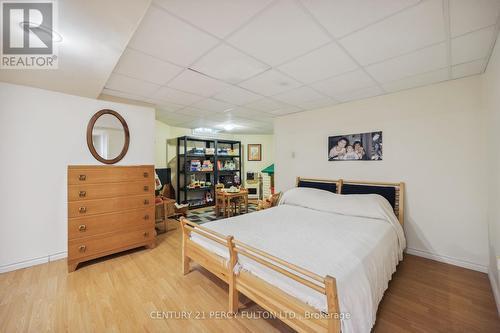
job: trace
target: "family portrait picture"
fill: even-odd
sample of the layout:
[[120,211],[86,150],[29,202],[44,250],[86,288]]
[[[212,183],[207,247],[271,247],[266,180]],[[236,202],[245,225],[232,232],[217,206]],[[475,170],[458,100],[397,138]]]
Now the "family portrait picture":
[[328,139],[328,161],[349,160],[382,160],[382,131],[373,132],[347,135],[331,136]]

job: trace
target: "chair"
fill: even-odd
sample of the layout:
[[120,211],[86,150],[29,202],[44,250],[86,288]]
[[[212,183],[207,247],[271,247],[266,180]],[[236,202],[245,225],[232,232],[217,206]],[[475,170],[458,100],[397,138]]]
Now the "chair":
[[[222,208],[222,199],[220,195],[218,195],[218,192],[222,190],[224,187],[224,185],[222,184],[216,184],[215,187],[215,205],[214,210],[215,208],[215,213],[216,217],[219,217],[221,208]],[[223,213],[224,215],[224,212]]]
[[161,195],[156,197],[155,198],[155,223],[159,223],[164,222],[164,229],[166,233],[168,231],[167,226],[167,220],[176,216],[177,214],[175,204],[175,200]]
[[[232,198],[231,201],[230,206],[233,210],[233,215],[240,214],[242,214],[242,205],[244,201],[245,200],[240,197],[236,197],[238,198]],[[240,191],[247,191],[245,188],[241,187]]]
[[281,198],[282,194],[282,192],[278,192],[269,196],[267,199],[261,200],[258,201],[258,205],[257,209],[260,210],[261,210],[277,206]]

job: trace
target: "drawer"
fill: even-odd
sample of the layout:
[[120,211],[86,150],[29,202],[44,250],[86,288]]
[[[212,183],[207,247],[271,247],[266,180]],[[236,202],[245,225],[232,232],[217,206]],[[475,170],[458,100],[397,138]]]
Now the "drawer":
[[87,184],[70,185],[68,188],[68,201],[87,200],[107,198],[126,196],[147,194],[154,195],[154,183],[149,180],[147,181],[125,182],[117,183]]
[[80,167],[70,166],[68,169],[68,184],[72,185],[92,183],[105,183],[138,181],[143,180],[150,180],[152,185],[154,182],[155,175],[153,166],[133,166],[121,167],[117,166],[99,167]]
[[154,228],[154,207],[149,208],[108,214],[103,214],[77,218],[70,218],[68,224],[68,239],[71,240],[77,238],[93,236],[100,234],[114,232],[119,232],[123,230],[141,229]]
[[70,260],[72,260],[89,256],[93,256],[100,253],[109,252],[116,250],[116,252],[136,244],[146,243],[146,242],[155,240],[156,233],[153,228],[147,229],[121,232],[107,237],[97,237],[81,238],[68,241],[68,255]]
[[68,202],[68,218],[83,217],[98,214],[117,212],[134,209],[154,207],[154,195],[142,195],[140,196],[133,196],[114,198],[105,199],[87,200]]

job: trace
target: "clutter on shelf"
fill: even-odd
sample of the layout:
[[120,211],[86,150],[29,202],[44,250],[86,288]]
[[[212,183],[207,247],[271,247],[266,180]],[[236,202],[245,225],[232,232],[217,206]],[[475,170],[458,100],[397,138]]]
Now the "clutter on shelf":
[[189,165],[189,171],[193,172],[200,171],[210,172],[213,171],[213,163],[209,160],[204,160],[203,163],[199,160],[191,160]]
[[219,160],[217,162],[217,167],[219,171],[233,171],[238,169],[235,161],[231,160],[227,160],[223,161]]
[[239,150],[235,149],[227,148],[218,148],[217,150],[217,154],[220,155],[237,156],[239,155]]

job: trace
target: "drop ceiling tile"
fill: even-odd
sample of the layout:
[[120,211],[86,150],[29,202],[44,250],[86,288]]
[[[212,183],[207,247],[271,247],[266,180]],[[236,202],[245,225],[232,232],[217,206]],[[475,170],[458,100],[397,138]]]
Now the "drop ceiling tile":
[[[204,0],[155,0],[156,3],[166,9],[170,12],[219,37],[223,38],[235,30],[273,1],[271,0],[212,0],[208,1]],[[221,13],[225,13],[222,20]]]
[[216,100],[211,98],[209,98],[197,102],[192,105],[194,107],[214,112],[223,112],[234,107],[234,105]]
[[307,84],[350,71],[355,70],[358,66],[336,43],[331,43],[287,63],[279,67],[280,70],[300,81]]
[[438,82],[444,81],[449,79],[449,72],[448,68],[444,68],[439,70],[421,74],[410,77],[400,80],[387,83],[382,85],[385,91],[392,92],[408,89],[422,86],[432,84]]
[[216,80],[191,70],[185,70],[168,84],[169,87],[192,93],[204,96],[209,97],[229,87],[229,85],[221,81]]
[[127,48],[121,58],[114,71],[117,73],[126,75],[135,78],[161,85],[163,85],[176,75],[180,73],[183,68],[166,62],[140,52]]
[[285,75],[282,74],[275,70],[270,70],[250,79],[239,84],[242,87],[265,96],[269,96],[277,94],[284,91],[299,87],[301,84]]
[[441,42],[445,40],[445,33],[442,4],[442,0],[430,0],[424,1],[417,5],[387,19],[352,34],[339,41],[356,60],[363,65],[371,64],[421,48],[436,43]]
[[254,93],[236,86],[231,86],[213,96],[215,98],[219,100],[223,101],[237,105],[243,105],[262,98],[263,96]]
[[188,93],[167,87],[161,87],[156,93],[152,95],[152,98],[157,99],[168,102],[173,103],[184,105],[190,105],[205,98],[198,95]]
[[102,92],[101,91],[102,94],[121,98],[126,99],[153,104],[155,104],[156,103],[151,103],[148,98],[130,93],[104,88]]
[[304,110],[294,106],[287,106],[287,107],[271,111],[270,113],[276,116],[279,116],[294,113],[299,112]]
[[335,98],[335,96],[341,94],[352,91],[370,87],[377,84],[365,73],[361,70],[358,70],[344,74],[325,80],[312,84],[311,87],[327,95]]
[[159,109],[161,108],[156,108],[155,111],[157,117],[159,116],[168,117],[172,115],[174,113],[172,112],[167,110]]
[[229,38],[228,42],[240,49],[273,66],[277,65],[329,42],[330,40],[323,30],[303,11],[295,1],[281,0],[276,3],[255,18],[247,25],[242,28]]
[[184,123],[183,122],[180,126],[193,129],[202,127],[203,128],[212,128],[216,127],[217,123],[206,118],[197,118],[197,119]]
[[278,109],[283,108],[288,105],[268,98],[266,98],[246,104],[245,106],[251,109],[256,109],[254,110],[265,112],[269,112]]
[[161,101],[157,101],[153,103],[156,105],[157,109],[158,108],[165,111],[174,112],[180,109],[185,107],[184,105],[180,105],[178,104]]
[[375,96],[380,95],[386,93],[381,88],[377,86],[373,86],[373,87],[364,88],[362,89],[349,92],[340,94],[336,97],[339,101],[344,102],[352,101],[354,100],[358,100]]
[[458,65],[452,66],[452,78],[455,79],[468,76],[480,74],[484,72],[486,60],[484,59],[480,59],[478,60]]
[[451,44],[452,64],[454,65],[471,61],[487,57],[490,53],[490,49],[496,35],[496,31],[495,27],[492,27],[480,30],[452,39]]
[[136,79],[116,73],[112,73],[106,84],[106,88],[136,95],[145,96],[149,96],[159,89],[160,87],[159,85],[152,83]]
[[162,114],[161,112],[157,114],[157,119],[169,125],[176,126],[180,125],[180,124],[195,120],[195,117],[189,116],[182,114],[172,113]]
[[452,37],[464,34],[468,32],[495,25],[499,16],[500,10],[500,1],[496,0],[450,0],[450,15],[451,33]]
[[312,14],[334,37],[338,38],[366,26],[403,9],[418,3],[419,0],[347,0],[333,1],[311,0],[300,0],[304,5]]
[[384,83],[401,79],[422,73],[433,71],[447,66],[447,52],[445,42],[437,45],[422,49],[418,51],[411,53],[369,66],[364,68],[379,82]]
[[295,104],[299,107],[305,110],[310,110],[322,108],[335,105],[339,103],[335,100],[327,97],[316,100],[314,100]]
[[244,107],[237,107],[235,108],[228,113],[232,115],[233,116],[238,117],[242,117],[250,119],[255,120],[265,121],[273,117],[272,115],[261,111],[259,111]]
[[268,66],[243,53],[238,51],[232,47],[222,44],[205,55],[193,65],[190,68],[209,76],[231,83],[238,83],[270,68]]
[[184,108],[183,108],[175,112],[176,114],[180,114],[195,117],[204,117],[209,116],[213,113],[212,112],[205,110],[189,106]]
[[319,93],[313,89],[307,86],[303,86],[295,89],[290,90],[280,94],[274,95],[272,98],[289,104],[296,105],[300,103],[316,100],[323,98],[325,98],[325,96]]
[[129,44],[133,48],[161,59],[175,63],[175,64],[187,67],[202,55],[216,45],[219,41],[215,38],[170,15],[165,11],[153,5],[149,9],[138,28]]

